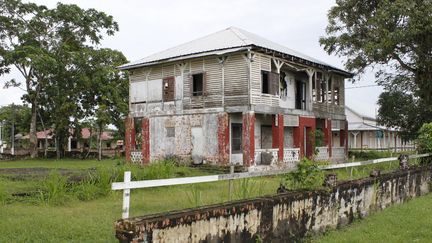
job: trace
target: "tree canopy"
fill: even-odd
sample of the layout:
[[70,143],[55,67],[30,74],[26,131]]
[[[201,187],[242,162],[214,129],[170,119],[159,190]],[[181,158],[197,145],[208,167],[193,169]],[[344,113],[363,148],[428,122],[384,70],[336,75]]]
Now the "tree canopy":
[[[122,102],[128,97],[124,95],[124,87],[119,91],[105,94],[111,84],[118,88],[120,84],[113,84],[118,81],[124,85],[120,79],[124,78],[120,72],[114,70],[113,65],[118,65],[127,61],[120,52],[107,49],[99,49],[98,46],[104,35],[113,35],[118,29],[118,25],[111,16],[93,9],[84,10],[76,5],[58,3],[56,7],[52,9],[32,3],[24,3],[18,0],[2,0],[0,4],[0,75],[9,72],[12,65],[19,70],[23,78],[23,83],[27,93],[22,99],[31,105],[30,140],[31,157],[37,156],[36,145],[36,127],[38,111],[42,107],[45,119],[49,119],[58,128],[56,136],[68,136],[59,131],[67,131],[66,127],[70,125],[71,120],[94,114],[93,107],[102,107],[106,104],[99,105],[93,100],[97,95],[109,97],[105,100],[110,111],[117,110],[124,111]],[[11,79],[5,86],[20,86],[21,82]],[[118,98],[118,92],[123,95],[123,99]],[[118,105],[122,108],[118,109],[112,107]]]
[[27,133],[29,129],[30,121],[31,116],[29,107],[25,105],[16,105],[12,104],[6,106],[0,107],[0,120],[1,126],[2,140],[7,143],[10,143],[12,135],[11,132],[12,125],[14,125],[14,135],[19,133],[23,134]]
[[[411,112],[403,110],[401,112],[410,113],[393,121],[389,115],[392,110],[399,110],[399,106],[406,107],[404,102],[414,102],[411,104],[432,105],[432,0],[367,0],[363,1],[351,0],[336,0],[336,6],[332,7],[328,14],[329,23],[326,29],[327,36],[320,38],[320,43],[329,54],[336,54],[347,58],[346,68],[357,74],[362,74],[368,66],[375,68],[376,72],[377,83],[385,87],[385,92],[380,98],[381,111],[380,120],[386,125],[398,126],[409,132],[413,133],[411,121],[416,119]],[[404,99],[399,103],[396,99],[402,95]]]

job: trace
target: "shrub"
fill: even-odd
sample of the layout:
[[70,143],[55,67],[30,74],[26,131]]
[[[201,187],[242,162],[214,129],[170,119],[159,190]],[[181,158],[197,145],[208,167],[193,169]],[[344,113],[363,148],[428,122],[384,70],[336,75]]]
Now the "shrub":
[[[419,134],[417,140],[417,151],[420,153],[432,153],[432,121],[431,123],[427,123],[423,124],[419,131]],[[421,163],[431,163],[432,161],[431,157],[426,157],[428,158],[423,158],[421,159]]]
[[285,185],[287,188],[298,189],[313,189],[322,186],[323,181],[324,177],[324,172],[319,169],[319,164],[312,161],[306,158],[303,158],[298,165],[297,170],[286,175],[285,180]]
[[39,197],[40,201],[48,204],[52,204],[59,205],[63,204],[67,201],[68,197],[67,190],[68,185],[67,182],[67,178],[63,176],[57,171],[53,169],[49,174],[43,182]]

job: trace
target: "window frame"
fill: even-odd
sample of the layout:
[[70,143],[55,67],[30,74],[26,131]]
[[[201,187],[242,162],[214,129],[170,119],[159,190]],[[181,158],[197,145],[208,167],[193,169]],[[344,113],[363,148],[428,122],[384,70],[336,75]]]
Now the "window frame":
[[[201,97],[206,95],[207,94],[206,89],[206,72],[200,71],[201,72],[197,72],[191,73],[190,78],[190,93],[191,97]],[[201,92],[197,91],[194,91],[194,76],[196,75],[201,75],[202,77],[202,88]]]
[[[242,123],[231,123],[231,153],[233,154],[237,154],[242,153],[242,143],[243,127]],[[239,137],[234,137],[234,128],[239,129]],[[239,145],[239,149],[234,149],[234,142],[235,140],[239,142],[238,147]]]

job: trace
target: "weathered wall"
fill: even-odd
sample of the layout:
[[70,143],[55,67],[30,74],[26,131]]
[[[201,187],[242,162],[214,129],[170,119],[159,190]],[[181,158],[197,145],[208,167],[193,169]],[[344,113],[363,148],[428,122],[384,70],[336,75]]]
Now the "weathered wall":
[[404,202],[413,197],[424,195],[430,191],[431,167],[424,167],[382,175],[378,178],[370,178],[342,183],[328,191],[309,191],[291,192],[270,197],[253,199],[195,209],[116,221],[116,235],[119,240],[125,242],[133,241],[160,242],[254,242],[258,237],[265,242],[292,242],[302,237],[308,232],[320,232],[352,222],[354,218],[361,218],[367,216],[371,211],[383,209],[393,204]]
[[150,152],[151,160],[162,159],[171,156],[175,156],[186,159],[192,159],[198,163],[204,161],[211,163],[217,163],[219,155],[218,152],[218,123],[217,114],[213,113],[204,114],[160,116],[152,117],[150,119],[150,134]]

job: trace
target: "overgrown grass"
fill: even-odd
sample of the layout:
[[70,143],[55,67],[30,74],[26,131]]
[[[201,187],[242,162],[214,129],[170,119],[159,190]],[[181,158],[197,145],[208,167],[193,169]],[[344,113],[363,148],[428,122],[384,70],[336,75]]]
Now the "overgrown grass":
[[431,242],[432,236],[432,231],[429,229],[432,224],[432,194],[414,199],[406,203],[392,206],[380,212],[378,212],[362,220],[357,221],[352,224],[341,229],[328,232],[323,236],[317,236],[308,240],[311,242],[348,242],[353,243],[357,242],[361,243],[366,242]]
[[[177,165],[171,161],[163,161],[144,168],[132,165],[123,165],[114,160],[101,161],[78,161],[79,165],[73,165],[73,159],[64,161],[25,161],[7,162],[10,169],[9,163],[15,163],[23,169],[25,163],[29,163],[30,167],[52,168],[56,169],[47,175],[47,181],[38,177],[22,180],[11,179],[12,177],[0,175],[0,242],[115,242],[113,222],[121,217],[122,191],[113,192],[110,188],[112,181],[123,181],[123,171],[132,170],[133,180],[154,179],[173,177],[196,176],[210,174],[210,170],[203,170]],[[226,202],[230,199],[228,181],[221,181],[212,183],[140,189],[132,190],[130,216],[136,216]],[[267,177],[234,180],[232,196],[234,200],[274,194],[283,176]],[[74,169],[84,175],[84,180],[74,181],[64,181],[64,176],[59,176],[60,168]],[[354,174],[355,177],[368,175],[373,166],[358,169]],[[39,192],[43,191],[43,197],[36,193],[21,197],[11,196],[14,192]],[[332,171],[338,173],[339,180],[349,177],[349,171],[343,169]],[[379,165],[391,169],[398,167],[397,160],[389,166],[387,162]],[[4,166],[0,161],[0,167]]]

